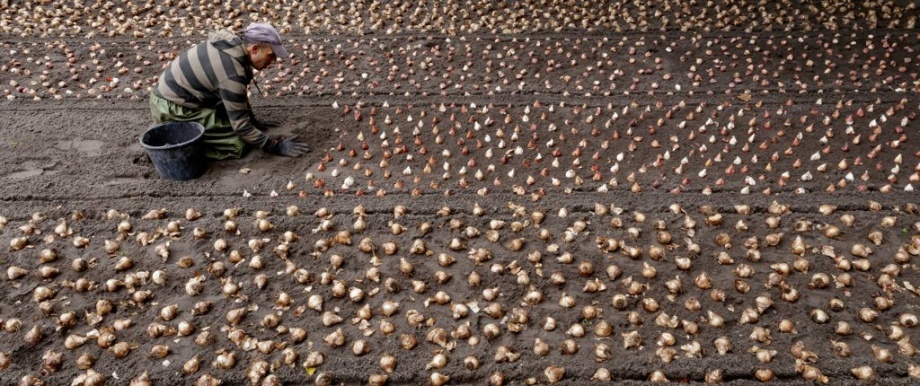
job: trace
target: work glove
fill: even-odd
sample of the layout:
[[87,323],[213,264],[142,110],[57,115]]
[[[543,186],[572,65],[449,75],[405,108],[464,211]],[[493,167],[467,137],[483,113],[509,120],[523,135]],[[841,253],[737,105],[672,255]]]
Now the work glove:
[[253,126],[262,131],[265,131],[269,129],[275,128],[280,126],[280,121],[269,118],[265,119],[259,119],[252,115],[250,117],[250,122]]
[[303,142],[295,142],[296,136],[292,136],[287,138],[280,138],[276,140],[270,139],[268,140],[263,148],[266,152],[273,154],[291,157],[299,157],[307,153],[310,149]]

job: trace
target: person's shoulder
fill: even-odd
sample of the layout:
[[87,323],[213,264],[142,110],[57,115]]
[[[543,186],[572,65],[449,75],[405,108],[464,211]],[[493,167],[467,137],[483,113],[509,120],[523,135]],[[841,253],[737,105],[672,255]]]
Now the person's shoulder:
[[223,50],[227,48],[239,46],[241,45],[242,41],[240,37],[232,31],[224,29],[209,33],[208,37],[208,41],[217,48]]
[[[208,41],[212,49],[217,50],[220,54],[232,59],[235,65],[245,61],[246,55],[242,39],[231,31],[227,30],[222,30],[210,33]],[[240,74],[245,72],[241,63],[236,71]]]

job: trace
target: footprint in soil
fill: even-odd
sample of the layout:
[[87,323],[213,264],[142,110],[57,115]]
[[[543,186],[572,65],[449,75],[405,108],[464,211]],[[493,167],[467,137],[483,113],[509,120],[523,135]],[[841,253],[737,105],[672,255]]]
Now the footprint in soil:
[[64,151],[71,152],[78,152],[81,156],[96,157],[102,155],[102,150],[105,144],[105,142],[97,140],[84,140],[77,138],[78,139],[59,141],[54,148]]
[[23,180],[43,175],[53,175],[59,172],[55,170],[56,162],[48,162],[40,163],[36,161],[25,161],[20,166],[20,170],[6,175],[5,178],[13,180]]
[[6,177],[13,180],[22,180],[27,179],[33,177],[39,176],[45,171],[40,168],[30,168],[25,170],[8,174]]

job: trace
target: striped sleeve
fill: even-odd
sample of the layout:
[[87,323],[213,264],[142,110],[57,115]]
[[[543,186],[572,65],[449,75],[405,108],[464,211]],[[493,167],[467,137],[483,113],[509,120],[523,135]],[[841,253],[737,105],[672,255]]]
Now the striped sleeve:
[[268,138],[264,133],[251,124],[251,109],[247,95],[247,86],[248,82],[238,77],[231,77],[220,84],[220,95],[225,107],[234,130],[244,141],[252,145],[262,148],[265,144]]

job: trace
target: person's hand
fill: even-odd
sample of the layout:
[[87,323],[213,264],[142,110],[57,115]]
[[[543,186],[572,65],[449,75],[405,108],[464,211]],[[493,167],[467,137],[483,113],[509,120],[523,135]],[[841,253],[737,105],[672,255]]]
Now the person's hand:
[[249,119],[253,126],[262,131],[278,127],[280,126],[280,122],[281,121],[269,118],[263,119],[258,119],[254,115]]
[[264,150],[270,153],[290,157],[299,157],[307,153],[310,149],[303,142],[295,142],[296,136],[292,136],[287,138],[280,138],[277,140],[270,139],[266,144]]

